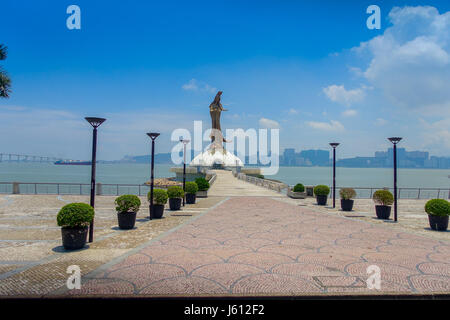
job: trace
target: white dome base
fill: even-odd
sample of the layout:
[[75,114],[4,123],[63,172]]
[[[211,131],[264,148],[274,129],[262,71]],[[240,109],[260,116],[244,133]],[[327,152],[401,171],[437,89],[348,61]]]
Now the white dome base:
[[243,167],[244,165],[242,161],[237,157],[224,149],[210,149],[202,153],[197,156],[191,161],[190,166],[198,166],[211,167],[215,166],[230,167]]

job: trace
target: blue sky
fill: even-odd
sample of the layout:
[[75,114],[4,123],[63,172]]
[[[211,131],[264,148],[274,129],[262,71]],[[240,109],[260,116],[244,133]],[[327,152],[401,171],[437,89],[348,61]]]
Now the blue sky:
[[[109,120],[101,127],[99,159],[118,159],[127,154],[146,154],[149,146],[145,131],[161,131],[157,152],[169,152],[175,144],[170,141],[170,134],[174,128],[192,129],[194,120],[203,120],[206,128],[210,124],[208,106],[218,89],[224,91],[223,102],[229,110],[223,117],[223,128],[244,128],[279,127],[281,149],[292,147],[298,150],[310,148],[328,148],[328,141],[341,141],[339,157],[372,155],[374,151],[389,147],[386,137],[397,134],[404,137],[403,147],[430,151],[437,155],[450,156],[450,3],[446,1],[161,1],[7,1],[3,1],[0,16],[1,42],[9,47],[9,58],[1,63],[13,80],[13,92],[10,99],[0,100],[0,151],[6,152],[61,156],[79,159],[90,158],[90,131],[84,116],[103,116]],[[366,8],[372,4],[381,6],[382,30],[368,30]],[[81,8],[81,30],[68,30],[66,8],[74,3]]]

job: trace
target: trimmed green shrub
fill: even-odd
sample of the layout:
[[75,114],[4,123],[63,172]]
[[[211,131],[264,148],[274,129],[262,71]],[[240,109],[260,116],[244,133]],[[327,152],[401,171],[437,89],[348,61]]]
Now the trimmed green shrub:
[[293,189],[293,192],[304,192],[305,190],[305,188],[303,184],[299,183],[300,184],[295,185]]
[[340,195],[341,199],[348,200],[353,199],[356,195],[356,191],[352,188],[343,188],[341,189],[340,190]]
[[[154,197],[153,202],[154,200],[154,204],[163,205],[164,205],[167,203],[168,197],[167,191],[162,189],[155,189],[153,190],[154,194],[153,195]],[[150,200],[151,192],[149,192],[147,196],[148,196],[148,200]]]
[[425,210],[429,215],[440,216],[450,216],[450,204],[447,200],[441,199],[432,199],[427,202],[425,206]]
[[58,226],[70,228],[86,227],[91,223],[94,217],[95,213],[94,209],[89,204],[81,203],[72,203],[64,206],[58,213],[57,218],[57,222]]
[[138,212],[141,205],[141,202],[139,198],[135,195],[124,195],[120,196],[115,199],[116,211],[120,213],[134,212],[136,213]]
[[330,192],[330,188],[328,186],[324,185],[319,185],[314,188],[314,194],[317,196],[327,196]]
[[204,178],[200,177],[200,178],[195,179],[195,183],[197,184],[199,192],[200,191],[207,191],[210,187],[210,185],[208,181]]
[[167,194],[169,199],[179,198],[183,198],[184,196],[184,192],[182,187],[178,186],[169,186],[167,190]]
[[381,205],[390,206],[393,204],[394,200],[393,194],[390,191],[386,190],[377,190],[373,195],[373,200],[376,204]]
[[193,182],[186,182],[185,187],[186,193],[191,194],[196,194],[199,189],[197,183]]

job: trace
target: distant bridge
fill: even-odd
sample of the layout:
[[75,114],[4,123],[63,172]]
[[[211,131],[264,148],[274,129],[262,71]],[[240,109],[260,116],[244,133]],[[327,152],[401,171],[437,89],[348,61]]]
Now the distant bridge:
[[0,162],[39,162],[43,163],[48,162],[54,163],[53,162],[61,160],[66,161],[70,161],[70,159],[65,159],[63,158],[44,156],[26,155],[20,154],[0,153]]

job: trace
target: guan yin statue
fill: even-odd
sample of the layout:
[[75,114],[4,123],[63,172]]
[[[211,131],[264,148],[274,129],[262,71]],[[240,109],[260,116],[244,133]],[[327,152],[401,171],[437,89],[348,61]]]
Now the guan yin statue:
[[243,167],[243,162],[237,157],[229,152],[224,148],[223,143],[228,142],[224,139],[220,123],[221,111],[228,111],[222,107],[221,100],[222,91],[219,91],[209,107],[212,124],[211,125],[211,143],[208,149],[193,159],[190,166],[198,166],[218,168],[235,167]]

